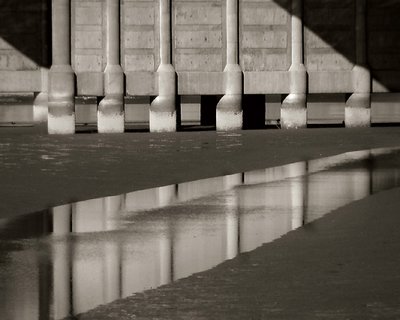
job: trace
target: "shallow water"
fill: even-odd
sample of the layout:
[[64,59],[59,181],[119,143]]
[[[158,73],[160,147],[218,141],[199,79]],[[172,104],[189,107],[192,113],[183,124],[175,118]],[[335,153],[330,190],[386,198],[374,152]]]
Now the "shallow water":
[[121,195],[83,201],[12,219],[0,220],[0,311],[5,319],[59,319],[81,313],[100,305],[150,288],[154,288],[170,282],[210,268],[243,252],[252,250],[310,222],[321,217],[335,209],[383,190],[400,186],[400,150],[377,149],[370,151],[359,151],[326,158],[226,176],[207,179],[133,192]]

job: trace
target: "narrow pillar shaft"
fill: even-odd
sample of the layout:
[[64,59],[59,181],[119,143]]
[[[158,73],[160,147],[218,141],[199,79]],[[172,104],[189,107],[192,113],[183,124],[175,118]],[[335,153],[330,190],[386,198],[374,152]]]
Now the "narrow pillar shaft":
[[107,16],[106,20],[107,24],[107,51],[106,55],[107,57],[107,64],[112,65],[120,65],[120,57],[119,59],[120,51],[120,4],[119,0],[107,0],[107,10],[106,12]]
[[104,82],[105,96],[99,104],[98,111],[98,132],[103,133],[118,133],[124,131],[124,109],[123,105],[124,91],[124,76],[122,68],[120,65],[120,0],[106,0],[106,54],[107,64],[104,73]]
[[355,30],[355,39],[356,63],[352,71],[353,81],[353,93],[346,102],[345,113],[345,123],[346,127],[354,127],[369,126],[371,121],[370,111],[371,101],[371,76],[370,71],[367,65],[367,50],[366,27],[366,0],[356,0],[356,15],[355,19],[356,23]]
[[292,59],[289,71],[290,81],[290,90],[289,94],[283,102],[281,112],[281,128],[297,128],[306,127],[307,121],[306,101],[307,83],[307,78],[306,69],[304,65],[303,40],[303,0],[292,0],[291,25],[291,48],[292,52],[291,59]]
[[70,0],[52,0],[52,64],[55,65],[69,65],[71,53],[70,52],[70,11]]
[[303,14],[302,5],[302,1],[297,0],[293,0],[292,5],[291,27],[292,31],[291,46],[292,44],[292,65],[299,65],[303,64],[303,25],[302,18]]
[[171,64],[171,0],[160,0],[160,64]]
[[75,132],[74,97],[75,93],[75,77],[71,66],[70,25],[71,14],[70,5],[70,0],[52,0],[52,65],[49,74],[49,95],[48,132],[51,134],[67,134]]
[[238,63],[239,49],[238,34],[239,22],[238,17],[239,13],[238,0],[226,0],[226,28],[227,36],[226,59],[227,63],[224,70],[224,86],[225,94],[217,104],[216,117],[216,127],[218,131],[228,131],[241,129],[243,124],[242,102],[243,86],[243,76],[241,68]]
[[177,124],[176,111],[176,73],[171,60],[171,0],[159,0],[160,18],[160,27],[159,31],[160,35],[160,64],[157,71],[158,81],[158,96],[151,102],[149,119],[151,132],[171,132],[176,131]]
[[227,0],[226,15],[227,15],[226,19],[227,31],[227,64],[238,64],[238,0]]

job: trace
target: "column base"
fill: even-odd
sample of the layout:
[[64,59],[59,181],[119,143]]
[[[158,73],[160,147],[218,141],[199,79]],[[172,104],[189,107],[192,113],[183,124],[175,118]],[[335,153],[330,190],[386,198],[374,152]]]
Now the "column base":
[[45,122],[47,121],[48,115],[48,94],[45,92],[41,92],[36,94],[35,95],[33,105],[33,114],[34,122],[38,123]]
[[98,106],[97,119],[97,127],[99,133],[123,133],[124,131],[125,120],[123,106],[123,96],[114,97],[110,96],[106,96],[106,97],[102,99]]
[[345,127],[369,127],[371,124],[370,93],[353,93],[346,102],[345,113]]
[[218,103],[216,110],[216,131],[228,131],[241,130],[243,126],[243,113],[241,104],[242,104],[242,95],[224,95]]
[[176,132],[177,122],[176,111],[169,112],[155,111],[150,110],[149,119],[150,128],[150,132]]
[[75,118],[74,107],[73,103],[69,102],[49,102],[49,106],[48,119],[47,121],[48,125],[48,134],[75,134]]
[[289,94],[283,102],[281,109],[281,117],[280,121],[281,125],[281,128],[287,129],[291,129],[304,128],[307,126],[307,119],[306,98],[306,94]]
[[149,118],[150,132],[176,132],[177,128],[176,102],[176,95],[170,95],[168,96],[160,96],[156,97],[151,104],[150,109]]

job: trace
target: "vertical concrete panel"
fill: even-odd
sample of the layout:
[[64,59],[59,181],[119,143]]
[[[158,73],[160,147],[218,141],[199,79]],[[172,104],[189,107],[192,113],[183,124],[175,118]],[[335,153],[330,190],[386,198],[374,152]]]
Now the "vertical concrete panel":
[[372,75],[375,80],[374,89],[375,92],[385,92],[389,91],[396,92],[400,91],[400,47],[398,39],[400,38],[400,21],[398,17],[400,16],[400,2],[391,0],[381,0],[381,1],[367,0],[367,42],[368,46],[367,51],[367,57],[368,63],[371,69]]
[[304,48],[305,54],[305,63],[307,70],[313,71],[351,70],[354,64],[355,54],[355,1],[351,0],[337,1],[327,0],[329,1],[308,0],[304,0],[304,17],[305,33],[304,31],[305,44]]
[[177,71],[222,72],[224,65],[224,44],[223,21],[224,1],[218,0],[208,0],[192,2],[182,1],[173,1],[173,62]]
[[142,96],[147,95],[156,95],[156,85],[155,72],[160,62],[159,53],[160,44],[159,37],[159,0],[153,0],[145,1],[141,0],[121,0],[121,64],[123,69],[126,74],[126,86],[128,94],[138,95]]
[[77,88],[78,94],[85,95],[92,95],[103,96],[103,84],[102,73],[105,68],[106,64],[105,47],[106,49],[105,24],[105,16],[103,0],[72,0],[72,66],[77,75]]
[[259,1],[246,1],[240,0],[240,65],[244,71],[286,71],[290,66],[290,1],[286,0],[261,2]]

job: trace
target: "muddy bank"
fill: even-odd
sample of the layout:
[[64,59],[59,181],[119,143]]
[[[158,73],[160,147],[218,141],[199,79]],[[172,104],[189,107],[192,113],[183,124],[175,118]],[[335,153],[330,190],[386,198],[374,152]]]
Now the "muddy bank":
[[354,150],[400,145],[400,127],[347,129],[339,128],[308,129],[291,131],[279,130],[251,130],[234,133],[198,132],[184,132],[164,134],[130,133],[105,135],[93,134],[80,134],[64,136],[50,136],[45,133],[45,128],[0,128],[0,175],[1,179],[0,196],[2,200],[0,204],[0,217],[4,217],[37,211],[53,206],[96,197],[119,194],[140,189],[226,174],[235,173],[321,157]]

